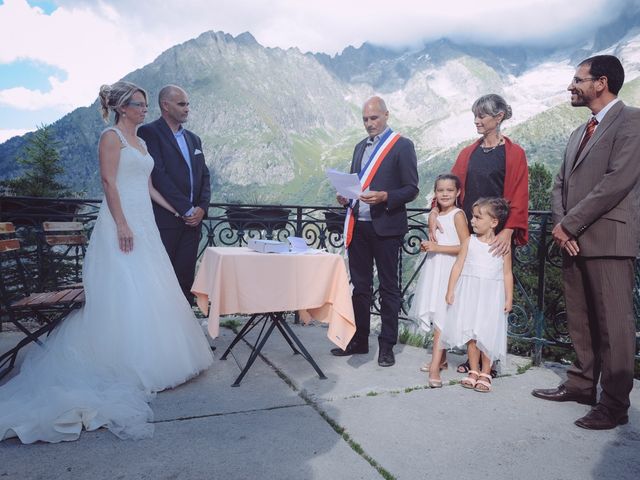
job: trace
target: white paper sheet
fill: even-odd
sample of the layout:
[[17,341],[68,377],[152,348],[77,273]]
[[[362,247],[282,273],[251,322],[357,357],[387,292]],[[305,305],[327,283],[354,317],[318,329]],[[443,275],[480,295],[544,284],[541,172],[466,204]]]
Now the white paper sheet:
[[291,235],[288,239],[290,246],[290,250],[287,254],[294,254],[311,255],[321,253],[325,251],[324,249],[309,248],[304,238],[292,236]]
[[327,169],[326,172],[327,177],[332,185],[340,195],[348,199],[357,199],[362,192],[360,181],[357,174],[349,174],[332,169]]
[[290,251],[302,252],[306,251],[309,247],[308,247],[304,238],[292,236],[289,236],[288,239],[290,246]]

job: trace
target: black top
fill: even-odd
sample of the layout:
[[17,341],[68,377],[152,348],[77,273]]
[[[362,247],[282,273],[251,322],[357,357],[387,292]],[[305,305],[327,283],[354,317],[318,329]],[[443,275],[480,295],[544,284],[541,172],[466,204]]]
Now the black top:
[[466,176],[463,209],[470,222],[472,215],[472,206],[479,198],[486,197],[502,197],[504,192],[504,187],[506,163],[505,145],[501,145],[486,154],[479,145],[472,153],[469,162]]

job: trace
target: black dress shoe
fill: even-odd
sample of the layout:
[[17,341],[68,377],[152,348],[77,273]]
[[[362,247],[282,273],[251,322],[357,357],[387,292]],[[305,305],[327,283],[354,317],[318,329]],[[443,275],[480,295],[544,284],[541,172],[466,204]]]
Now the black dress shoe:
[[378,365],[382,367],[389,367],[394,365],[395,363],[395,359],[394,354],[392,350],[382,350],[379,352],[378,361]]
[[553,389],[535,389],[531,392],[533,396],[546,400],[559,402],[574,401],[581,404],[590,405],[596,405],[596,399],[595,395],[586,395],[568,391],[564,385],[561,385]]
[[602,404],[597,404],[588,414],[574,422],[574,424],[582,428],[594,430],[606,430],[615,428],[619,425],[623,425],[628,423],[628,416],[626,413],[616,414],[611,410]]
[[338,348],[334,348],[330,350],[331,354],[335,356],[349,356],[355,354],[367,354],[369,351],[368,344],[362,344],[355,342],[350,342],[347,346],[345,350]]

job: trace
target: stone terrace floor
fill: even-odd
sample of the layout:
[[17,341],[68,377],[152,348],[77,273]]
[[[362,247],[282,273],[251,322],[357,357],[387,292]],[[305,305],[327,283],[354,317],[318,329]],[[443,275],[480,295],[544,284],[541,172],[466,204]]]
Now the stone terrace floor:
[[[461,376],[452,370],[460,357],[449,355],[450,370],[443,371],[444,388],[426,389],[426,375],[417,369],[427,358],[426,350],[402,345],[396,346],[396,366],[384,369],[377,365],[377,341],[372,337],[370,354],[339,358],[329,355],[333,346],[326,337],[326,326],[292,326],[328,378],[321,381],[303,357],[295,355],[276,331],[239,388],[230,387],[249,354],[249,347],[241,341],[226,361],[218,360],[235,334],[223,327],[221,336],[214,340],[216,360],[211,368],[197,378],[173,390],[159,393],[151,405],[155,413],[155,434],[150,440],[122,441],[106,430],[83,433],[78,441],[59,444],[22,445],[14,439],[0,442],[0,479],[331,479],[517,479],[553,480],[596,479],[637,480],[640,476],[640,382],[635,381],[629,424],[610,431],[587,431],[574,426],[573,421],[588,412],[588,407],[573,403],[558,404],[535,399],[529,392],[536,387],[555,387],[563,378],[566,368],[553,364],[529,368],[529,359],[510,357],[499,378],[494,381],[494,391],[484,395],[458,386]],[[0,351],[16,341],[16,333],[0,332]]]

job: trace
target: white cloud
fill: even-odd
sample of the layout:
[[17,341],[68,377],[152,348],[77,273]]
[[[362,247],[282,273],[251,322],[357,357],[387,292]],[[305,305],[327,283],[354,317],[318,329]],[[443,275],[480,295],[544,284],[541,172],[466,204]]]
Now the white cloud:
[[25,129],[0,129],[0,143],[2,143],[7,140],[13,137],[17,136],[21,136],[29,132],[31,130]]
[[[324,52],[332,54],[342,51],[348,45],[359,45],[365,41],[387,45],[401,46],[439,38],[444,36],[493,45],[530,43],[555,45],[579,34],[587,36],[598,26],[605,24],[618,16],[624,7],[632,3],[638,4],[638,0],[582,0],[579,7],[565,0],[483,0],[457,0],[453,2],[443,2],[439,0],[397,0],[393,2],[369,0],[325,0],[321,2],[308,2],[297,0],[239,0],[232,2],[221,0],[181,0],[179,9],[167,8],[164,0],[150,0],[134,2],[127,0],[110,0],[98,3],[96,9],[108,2],[116,11],[128,13],[122,20],[134,27],[170,38],[185,40],[207,30],[221,30],[235,35],[249,30],[264,46],[288,48],[297,47],[303,51]],[[84,0],[60,0],[61,5],[86,5]]]
[[490,44],[559,43],[578,33],[586,35],[616,16],[626,4],[640,0],[582,0],[579,8],[565,0],[520,0],[513,2],[502,0],[459,0],[455,2],[400,0],[393,2],[326,0],[322,2],[308,2],[297,0],[187,0],[167,4],[165,0],[100,0],[92,3],[81,0],[57,0],[59,8],[49,15],[29,6],[26,0],[6,0],[0,6],[0,63],[9,63],[19,59],[37,60],[57,67],[68,73],[65,81],[50,78],[51,90],[45,92],[18,87],[0,91],[0,116],[2,106],[25,110],[56,109],[63,114],[93,101],[101,84],[114,82],[130,72],[151,62],[163,51],[209,30],[222,30],[235,36],[249,30],[263,46],[288,48],[296,47],[303,51],[320,51],[333,54],[350,45],[359,46],[363,41],[392,46],[417,44],[445,36],[455,39]]
[[51,90],[46,92],[18,87],[0,91],[0,105],[29,110],[55,107],[64,113],[76,107],[90,103],[96,98],[99,85],[116,81],[130,71],[141,66],[151,60],[155,52],[148,52],[140,56],[127,31],[122,31],[118,16],[106,7],[96,10],[77,8],[59,8],[50,15],[44,15],[40,9],[29,7],[25,0],[7,0],[0,7],[0,63],[9,63],[21,59],[35,60],[58,67],[68,73],[64,82],[50,76]]

